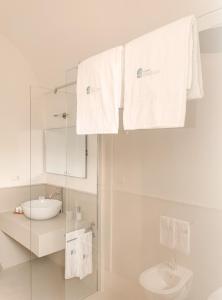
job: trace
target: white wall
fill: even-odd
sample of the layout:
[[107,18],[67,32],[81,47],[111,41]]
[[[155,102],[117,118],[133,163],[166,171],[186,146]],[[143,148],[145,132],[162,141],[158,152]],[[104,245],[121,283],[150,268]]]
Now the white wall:
[[[1,67],[0,72],[0,80],[1,84],[0,93],[0,100],[1,104],[0,109],[0,187],[5,187],[28,184],[30,177],[29,169],[30,163],[30,99],[29,88],[31,84],[36,84],[36,79],[29,65],[20,53],[17,48],[4,37],[0,35],[0,50],[1,48],[0,63]],[[39,138],[41,134],[37,125],[33,134],[32,147],[36,163],[31,170],[34,178],[39,176],[42,172],[42,166],[41,162],[42,154],[40,141]],[[39,109],[32,112],[35,117],[40,113]]]
[[[31,84],[37,84],[35,76],[27,62],[15,46],[3,36],[0,35],[0,67],[0,135],[0,211],[12,209],[21,202],[29,199],[29,192],[28,188],[12,189],[3,189],[3,187],[9,187],[26,185],[30,184],[30,93],[29,89]],[[37,182],[42,180],[41,176],[43,172],[41,128],[41,106],[32,107],[32,125],[33,129],[32,134],[32,170],[33,182]],[[31,259],[28,251],[7,236],[0,232],[0,263],[4,269]]]
[[222,66],[222,54],[202,54],[205,96],[203,100],[196,100],[188,103],[187,118],[187,122],[185,128],[179,129],[173,129],[149,130],[125,133],[115,138],[115,153],[116,157],[114,179],[116,189],[149,196],[208,207],[222,209],[222,194],[221,189],[222,167],[222,146],[221,133],[222,123],[221,118],[222,104],[221,100],[222,94],[221,88]]

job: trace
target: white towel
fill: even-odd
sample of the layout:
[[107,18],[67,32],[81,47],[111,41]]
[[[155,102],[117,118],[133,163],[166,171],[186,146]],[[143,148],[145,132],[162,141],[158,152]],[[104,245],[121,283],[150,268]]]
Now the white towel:
[[114,133],[118,133],[119,123],[119,110],[122,94],[122,71],[123,47],[121,46],[109,50],[83,61],[78,67],[77,84],[77,119],[76,124],[77,130],[77,134],[95,134]]
[[168,248],[173,249],[175,248],[175,224],[174,219],[165,216],[161,216],[160,219],[160,244]]
[[124,129],[129,130],[135,129],[164,128],[183,127],[185,122],[186,108],[187,99],[200,98],[203,96],[202,78],[199,43],[199,39],[196,20],[194,16],[189,16],[145,35],[127,44],[125,50],[125,86],[124,109]]
[[190,224],[189,222],[175,219],[175,249],[178,251],[187,255],[189,255],[191,251],[190,239],[191,235]]
[[85,233],[84,229],[74,231],[66,234],[66,239],[65,262],[65,279],[70,279],[78,276],[81,280],[87,276],[92,273],[92,232]]
[[85,230],[81,229],[76,231],[70,232],[66,234],[66,239],[65,260],[65,279],[69,279],[75,277],[80,277],[81,268],[82,262],[82,249],[81,238],[84,234]]

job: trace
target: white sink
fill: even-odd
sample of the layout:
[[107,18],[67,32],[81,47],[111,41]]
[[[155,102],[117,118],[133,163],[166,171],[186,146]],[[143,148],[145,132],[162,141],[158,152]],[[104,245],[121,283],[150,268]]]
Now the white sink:
[[212,294],[210,296],[208,299],[209,300],[218,300],[222,299],[222,288],[221,288],[217,290]]
[[50,219],[58,215],[60,212],[62,208],[62,201],[51,199],[42,199],[40,200],[33,200],[22,203],[21,205],[23,209],[24,215],[28,218],[34,220],[45,220]]
[[193,275],[192,271],[178,265],[174,268],[169,267],[169,265],[163,263],[145,271],[141,274],[139,279],[140,283],[147,293],[148,299],[153,298],[160,300],[184,300],[188,296],[191,286]]

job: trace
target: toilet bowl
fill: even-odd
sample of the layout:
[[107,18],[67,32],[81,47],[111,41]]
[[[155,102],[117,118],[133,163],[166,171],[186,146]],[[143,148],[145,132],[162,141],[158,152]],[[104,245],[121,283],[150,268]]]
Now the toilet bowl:
[[193,272],[183,267],[178,265],[173,268],[168,264],[164,263],[148,269],[141,274],[139,280],[140,284],[145,290],[148,299],[157,300],[185,300],[189,293],[191,287],[193,276]]
[[222,298],[222,288],[219,289],[209,296],[208,300],[221,300]]

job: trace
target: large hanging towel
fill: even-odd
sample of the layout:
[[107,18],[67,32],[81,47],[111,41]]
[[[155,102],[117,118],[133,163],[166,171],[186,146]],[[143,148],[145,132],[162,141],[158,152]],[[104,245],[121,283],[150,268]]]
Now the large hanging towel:
[[145,35],[128,43],[125,48],[125,80],[124,113],[124,129],[129,130],[137,129],[164,128],[183,127],[185,123],[186,109],[187,99],[195,99],[203,97],[203,90],[201,66],[199,42],[199,37],[196,20],[194,16],[189,16],[161,28]]
[[114,48],[92,57],[82,62],[78,67],[77,84],[77,134],[95,134],[118,133],[119,125],[119,109],[122,93],[122,53],[123,47]]

